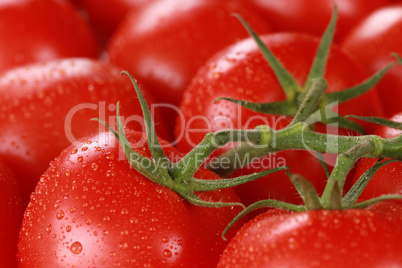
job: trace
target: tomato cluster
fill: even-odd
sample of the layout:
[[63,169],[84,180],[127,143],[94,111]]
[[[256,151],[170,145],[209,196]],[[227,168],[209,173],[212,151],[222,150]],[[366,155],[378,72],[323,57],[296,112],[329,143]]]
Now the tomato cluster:
[[[371,134],[388,139],[399,137],[402,130],[376,124],[347,116],[384,117],[402,124],[402,38],[402,5],[401,1],[323,0],[144,0],[138,1],[116,0],[20,0],[0,2],[0,213],[1,267],[312,267],[324,265],[330,267],[402,267],[402,206],[400,201],[381,202],[363,209],[315,210],[292,212],[282,209],[257,210],[234,225],[223,240],[221,236],[225,228],[241,211],[240,203],[247,206],[270,198],[300,208],[306,201],[292,182],[290,173],[304,177],[320,196],[326,190],[329,173],[334,169],[336,154],[323,152],[322,159],[309,148],[304,150],[288,149],[242,161],[226,163],[231,167],[213,167],[213,160],[242,147],[236,142],[230,142],[204,157],[194,171],[181,165],[208,137],[207,133],[238,129],[251,130],[264,124],[277,132],[293,124],[294,105],[302,103],[292,93],[302,95],[311,82],[311,74],[321,48],[321,38],[327,31],[334,10],[338,11],[337,24],[326,62],[320,71],[327,84],[325,96],[349,91],[396,62],[373,88],[345,102],[320,102],[321,118],[311,126],[319,133],[352,136]],[[362,202],[388,194],[402,194],[402,163],[395,161],[378,170],[359,197]],[[343,194],[377,163],[389,159],[365,158],[359,160],[347,176]],[[197,185],[215,185],[275,168],[279,171],[228,189],[213,187],[205,191]],[[338,126],[324,124],[324,112],[331,110],[343,117]],[[284,69],[275,69],[260,46],[265,46]],[[278,112],[262,112],[269,103],[287,104]],[[241,22],[242,18],[260,38],[262,45],[257,43]],[[163,172],[148,163],[160,161],[167,165]],[[128,71],[136,80],[133,86],[121,71]],[[138,85],[146,101],[147,108],[136,93]],[[126,146],[132,147],[132,158],[127,156]],[[223,203],[231,205],[217,208],[209,206]],[[259,149],[248,148],[251,156]]]

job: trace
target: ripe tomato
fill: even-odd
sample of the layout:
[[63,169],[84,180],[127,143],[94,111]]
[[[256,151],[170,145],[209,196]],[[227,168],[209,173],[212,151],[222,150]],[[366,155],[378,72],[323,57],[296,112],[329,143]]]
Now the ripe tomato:
[[[183,92],[198,69],[214,53],[240,39],[248,36],[247,32],[236,18],[230,15],[234,12],[241,13],[258,33],[264,33],[269,31],[267,24],[252,11],[237,3],[228,1],[183,0],[159,0],[136,10],[128,16],[126,20],[122,23],[110,41],[107,49],[111,62],[122,67],[129,72],[153,93],[154,98],[157,102],[173,104],[178,107]],[[177,115],[176,107],[166,108],[167,121],[174,126],[174,119]]]
[[348,32],[350,28],[356,24],[371,12],[390,3],[390,0],[378,0],[374,1],[356,0],[272,0],[268,1],[258,0],[244,0],[244,2],[254,7],[263,14],[266,19],[272,26],[273,30],[278,31],[295,31],[308,33],[321,36],[325,29],[333,11],[334,3],[338,8],[338,22],[335,35],[335,40],[338,40]]
[[[107,267],[121,266],[128,267],[215,267],[226,243],[221,237],[222,231],[234,216],[240,212],[240,208],[227,207],[223,208],[208,208],[191,205],[176,193],[149,180],[132,168],[126,159],[117,141],[110,132],[98,136],[94,136],[76,146],[69,147],[57,157],[43,176],[32,196],[25,214],[18,247],[19,267],[54,267],[61,266],[82,267],[86,266]],[[132,150],[146,157],[150,157],[145,134],[126,130],[127,139],[135,145]],[[200,198],[210,201],[238,202],[238,196],[230,189],[200,194]],[[161,141],[166,155],[173,161],[181,157],[173,147],[168,147],[166,142]],[[194,176],[201,179],[217,179],[216,175],[207,170],[199,170]]]
[[[396,53],[402,56],[402,40],[400,37],[402,33],[402,4],[395,4],[377,10],[368,16],[362,21],[346,36],[342,42],[342,47],[354,55],[367,69],[371,73],[376,72],[390,62],[395,59],[391,53]],[[390,117],[396,113],[402,111],[400,101],[402,98],[402,76],[400,75],[402,71],[402,66],[395,66],[384,77],[377,86],[380,99],[384,109],[385,116]]]
[[[133,127],[142,127],[142,112],[131,83],[120,74],[120,69],[113,66],[88,59],[72,59],[56,60],[44,63],[40,63],[11,70],[0,77],[0,126],[2,130],[0,134],[0,156],[14,172],[20,184],[25,201],[33,190],[40,177],[47,168],[51,160],[78,138],[104,129],[96,122],[90,122],[91,118],[98,117],[108,122],[115,119],[115,103],[120,100],[122,104],[122,111],[127,122],[132,121]],[[156,125],[161,137],[166,133],[162,121]]]
[[384,203],[365,210],[317,210],[298,213],[284,213],[274,216],[269,213],[261,214],[243,226],[229,243],[223,254],[217,267],[310,267],[398,267],[402,266],[401,244],[402,232],[401,222],[402,218],[402,206],[392,203]]
[[[365,200],[382,195],[387,194],[402,194],[402,162],[393,162],[382,167],[376,172],[368,184],[363,191],[358,200]],[[352,184],[353,185],[363,173],[375,164],[379,159],[370,159],[364,158],[359,161],[357,168],[356,173],[353,179]],[[384,138],[391,138],[396,137],[402,134],[402,130],[399,130],[381,126],[376,133],[378,135]],[[402,113],[399,113],[389,119],[396,122],[402,123]]]
[[[220,52],[208,61],[199,71],[185,92],[181,106],[182,116],[177,120],[176,131],[176,137],[177,147],[184,152],[188,151],[201,141],[207,132],[228,128],[236,128],[251,129],[262,124],[268,125],[274,129],[281,129],[289,123],[289,117],[266,115],[243,108],[236,104],[221,100],[214,104],[215,99],[219,97],[228,97],[245,101],[266,103],[285,100],[285,95],[274,74],[253,40],[249,38],[238,43]],[[304,84],[319,42],[317,38],[308,35],[289,33],[277,33],[262,36],[262,40],[271,50],[300,84]],[[239,172],[249,173],[283,165],[289,166],[291,172],[299,173],[311,181],[318,191],[323,189],[325,182],[325,173],[315,157],[308,152],[296,151],[286,151],[275,155],[271,155],[264,160],[259,160],[259,164]],[[366,78],[365,72],[357,62],[341,49],[334,45],[331,49],[325,75],[328,82],[327,92],[339,91],[357,84]],[[238,192],[243,202],[249,204],[261,199],[272,197],[293,203],[301,200],[298,196],[285,172],[279,172],[238,187],[250,187]],[[369,91],[361,96],[339,105],[339,114],[364,114],[369,115],[382,114],[375,91]]]
[[148,5],[155,0],[134,0],[136,1],[122,0],[109,1],[107,0],[75,0],[76,4],[82,8],[88,15],[91,22],[99,34],[102,40],[107,41],[121,22],[130,11],[137,9],[144,5]]
[[0,239],[1,243],[0,258],[0,266],[6,268],[11,268],[16,267],[17,263],[17,257],[16,259],[18,236],[21,225],[24,208],[21,197],[21,193],[16,180],[10,169],[0,160],[0,213],[1,217],[0,226]]
[[44,61],[57,58],[76,57],[86,57],[97,58],[99,53],[98,43],[88,23],[68,1],[38,0],[19,0],[17,1],[1,1],[0,6],[0,73],[11,68],[29,63]]

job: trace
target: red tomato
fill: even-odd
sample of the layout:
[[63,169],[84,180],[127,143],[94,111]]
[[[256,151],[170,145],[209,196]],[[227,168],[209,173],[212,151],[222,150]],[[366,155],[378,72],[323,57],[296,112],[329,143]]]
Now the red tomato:
[[[140,174],[129,165],[116,139],[109,132],[91,138],[75,147],[70,147],[51,163],[50,168],[46,171],[32,196],[25,214],[18,247],[19,267],[55,267],[59,266],[84,267],[90,266],[101,267],[215,267],[226,243],[221,237],[222,231],[235,215],[240,212],[240,208],[209,208],[194,206],[169,189],[158,185]],[[145,136],[138,132],[126,131],[127,138],[134,146],[133,150],[146,157],[150,156]],[[205,200],[232,202],[238,202],[238,197],[231,188],[198,195]],[[180,156],[175,149],[162,141],[165,153],[173,161]],[[218,179],[215,174],[207,170],[200,170],[194,175],[201,179]]]
[[[285,100],[285,95],[272,71],[253,40],[249,38],[238,43],[222,51],[208,61],[199,71],[185,92],[181,108],[182,114],[176,125],[176,141],[180,150],[187,152],[202,140],[206,132],[229,128],[243,128],[250,129],[265,123],[274,129],[281,129],[289,123],[289,118],[284,117],[260,114],[241,107],[236,104],[221,100],[214,104],[214,100],[219,97],[229,97],[242,100],[265,103]],[[262,40],[271,50],[300,84],[304,84],[318,46],[318,39],[307,35],[287,33],[262,35]],[[284,165],[289,166],[291,172],[299,173],[311,181],[318,191],[322,190],[325,184],[325,175],[323,170],[314,155],[308,152],[296,151],[286,151],[278,154],[269,156],[255,165],[235,174],[238,175]],[[247,187],[238,192],[244,204],[249,204],[261,199],[272,197],[290,202],[301,201],[285,172],[277,172],[266,177],[238,187]],[[328,82],[328,92],[339,91],[357,84],[366,78],[365,72],[357,62],[337,46],[332,46],[325,75]],[[373,115],[382,113],[375,91],[370,91],[359,97],[338,106],[340,114],[359,114]]]
[[74,57],[86,57],[97,58],[99,53],[99,48],[95,37],[90,27],[87,22],[69,2],[65,1],[43,0],[16,0],[14,1],[1,1],[0,6],[0,72],[25,64],[59,58]]
[[377,0],[373,1],[359,0],[272,0],[268,1],[260,0],[244,0],[244,2],[253,6],[263,14],[266,19],[272,26],[275,31],[296,31],[314,34],[314,35],[321,36],[327,25],[333,11],[334,3],[338,8],[338,21],[334,40],[338,40],[348,32],[350,28],[356,24],[371,12],[390,3],[390,0]]
[[[342,42],[342,47],[352,53],[367,69],[371,73],[376,72],[395,59],[391,54],[396,53],[402,56],[402,4],[397,4],[379,9],[367,17],[362,21],[346,36]],[[395,66],[384,77],[377,86],[381,102],[384,108],[385,115],[389,117],[402,110],[400,103],[402,96],[402,66]]]
[[[160,0],[145,6],[130,14],[118,29],[110,41],[108,51],[111,62],[120,66],[129,72],[153,93],[154,98],[157,102],[173,104],[178,107],[183,92],[198,69],[214,53],[240,39],[248,36],[247,32],[236,18],[230,15],[234,12],[241,13],[258,33],[264,33],[270,31],[265,22],[254,13],[242,5],[227,1],[184,0]],[[177,108],[166,108],[167,121],[174,126],[174,119],[177,115]]]
[[[365,200],[382,195],[387,194],[402,194],[402,162],[393,162],[382,167],[376,172],[368,184],[363,191],[358,200]],[[357,168],[356,173],[352,182],[352,186],[363,173],[375,164],[379,159],[370,159],[364,158],[359,161]],[[402,130],[399,130],[381,126],[376,133],[378,135],[384,138],[391,138],[396,137],[402,134]],[[392,117],[390,120],[402,123],[402,112]]]
[[16,267],[17,263],[17,257],[16,259],[18,236],[21,225],[24,208],[19,187],[15,178],[10,169],[0,160],[0,213],[1,217],[0,226],[0,239],[1,243],[0,258],[0,266],[3,268],[11,268]]
[[[12,70],[0,77],[0,126],[2,130],[0,134],[0,156],[14,172],[20,184],[24,198],[28,199],[40,177],[47,168],[51,160],[78,138],[105,129],[100,127],[98,122],[90,122],[91,118],[98,117],[104,120],[114,122],[115,116],[115,105],[117,101],[121,100],[122,112],[127,122],[132,121],[133,127],[142,126],[142,112],[133,88],[129,80],[120,75],[120,69],[110,65],[87,59],[66,59],[31,65]],[[157,130],[162,137],[166,133],[162,121],[157,126]]]
[[112,1],[104,0],[75,0],[76,4],[83,8],[88,15],[91,22],[94,26],[100,35],[102,39],[106,41],[113,33],[118,26],[128,13],[132,10],[136,9],[155,1],[153,0],[116,0]]
[[402,245],[400,241],[402,237],[402,206],[391,203],[386,203],[364,210],[317,210],[298,213],[290,213],[273,216],[269,213],[260,215],[245,224],[230,242],[224,252],[217,267],[235,267],[240,268],[265,267],[402,267]]

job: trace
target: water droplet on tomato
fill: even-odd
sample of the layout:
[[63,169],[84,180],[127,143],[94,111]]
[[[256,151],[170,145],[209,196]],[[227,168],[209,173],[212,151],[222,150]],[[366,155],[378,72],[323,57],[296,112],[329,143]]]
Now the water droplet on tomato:
[[66,231],[69,232],[72,230],[72,227],[69,225],[66,226]]
[[163,256],[167,258],[171,258],[172,257],[172,253],[169,249],[165,249],[164,251],[163,249]]
[[112,160],[116,157],[115,156],[113,153],[109,152],[106,154],[106,159]]
[[91,166],[94,171],[96,171],[98,168],[98,164],[94,163],[93,162]]
[[122,215],[126,215],[130,212],[126,209],[121,209],[121,213]]
[[48,234],[50,234],[52,230],[52,228],[51,224],[47,224],[45,229]]
[[54,209],[58,209],[61,205],[61,201],[59,200],[57,200],[54,205]]
[[82,247],[81,243],[77,241],[78,242],[75,242],[71,245],[70,250],[73,254],[77,254],[81,253],[83,248]]
[[128,236],[129,232],[128,230],[124,230],[120,232],[120,235],[123,236]]
[[168,243],[169,242],[169,238],[165,236],[163,237],[162,238],[162,242],[164,243]]
[[56,217],[59,221],[60,220],[64,218],[64,212],[65,211],[61,210],[60,211],[56,213]]
[[112,170],[108,170],[106,173],[106,177],[113,177],[117,174]]
[[126,242],[120,242],[119,247],[121,249],[127,249],[128,247],[128,243]]
[[70,153],[73,154],[77,153],[78,151],[77,147],[76,149],[75,147],[73,150],[72,149]]

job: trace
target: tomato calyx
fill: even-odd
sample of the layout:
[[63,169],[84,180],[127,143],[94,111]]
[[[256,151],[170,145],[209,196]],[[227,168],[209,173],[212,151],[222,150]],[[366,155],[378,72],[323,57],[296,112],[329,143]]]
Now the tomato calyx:
[[[239,14],[234,14],[241,22],[255,41],[267,62],[274,72],[286,96],[286,100],[282,101],[266,103],[257,103],[223,97],[217,98],[216,101],[221,100],[229,101],[240,105],[248,109],[261,113],[278,115],[295,116],[299,109],[299,104],[304,98],[307,93],[308,86],[314,78],[323,78],[326,68],[330,49],[334,35],[337,17],[337,7],[334,5],[334,11],[331,20],[322,37],[310,70],[304,84],[301,86],[276,57],[247,23]],[[401,59],[397,55],[393,55],[398,59],[390,63],[382,69],[361,83],[353,87],[337,92],[325,93],[316,107],[317,111],[325,109],[326,113],[332,113],[318,121],[325,124],[337,123],[342,128],[349,129],[364,134],[365,130],[359,124],[340,115],[328,108],[350,100],[359,96],[373,88],[394,65],[402,63]]]
[[332,186],[326,196],[319,196],[313,186],[308,180],[297,174],[293,174],[287,172],[292,183],[302,198],[304,203],[302,206],[271,199],[258,201],[252,204],[238,214],[228,225],[222,233],[222,238],[226,240],[225,235],[230,228],[240,219],[251,212],[261,208],[273,208],[285,210],[293,212],[302,212],[314,210],[336,210],[359,209],[364,209],[380,202],[388,200],[402,200],[402,195],[396,194],[390,194],[384,195],[361,202],[356,202],[363,190],[378,169],[386,165],[400,160],[396,159],[392,159],[384,161],[381,158],[376,164],[365,172],[346,194],[342,197],[342,189],[337,180],[333,181]]
[[[296,205],[276,200],[262,200],[250,205],[235,217],[222,234],[223,239],[228,229],[239,219],[250,212],[263,207],[277,208],[295,212],[302,212],[310,210],[330,210],[361,209],[386,200],[402,199],[402,195],[396,194],[384,195],[361,202],[357,202],[360,195],[377,170],[388,164],[402,159],[401,149],[402,143],[402,134],[394,138],[386,139],[375,135],[355,136],[350,137],[319,133],[310,128],[312,119],[317,113],[315,109],[326,88],[326,81],[322,78],[314,78],[311,83],[299,108],[292,122],[284,128],[279,130],[271,130],[271,136],[276,138],[267,140],[268,144],[265,149],[265,155],[274,152],[289,149],[299,149],[338,154],[336,163],[329,177],[323,193],[320,197],[312,184],[300,175],[287,172],[290,179],[303,201],[304,205]],[[380,158],[377,163],[364,173],[344,196],[343,192],[344,186],[347,176],[358,160],[363,157],[372,158]],[[402,128],[402,124],[383,119],[368,119],[377,124],[383,124],[389,127]],[[386,156],[394,159],[382,161]],[[228,151],[224,158],[234,152]]]
[[256,144],[261,140],[265,141],[270,134],[265,128],[258,128],[254,130],[235,130],[221,131],[213,133],[208,133],[200,144],[177,162],[171,162],[162,149],[155,132],[154,123],[148,106],[134,78],[128,72],[121,72],[128,76],[132,82],[140,102],[143,113],[145,124],[148,145],[152,158],[145,157],[138,153],[134,152],[124,132],[124,127],[120,118],[119,109],[120,111],[119,102],[116,106],[116,117],[117,131],[103,121],[96,118],[92,120],[98,121],[103,124],[109,129],[119,142],[123,149],[125,155],[131,166],[143,175],[154,182],[166,187],[174,191],[194,205],[209,207],[240,206],[245,207],[240,203],[218,202],[205,201],[199,198],[195,193],[200,192],[213,191],[233,187],[272,173],[287,169],[287,167],[281,167],[254,174],[242,176],[231,179],[204,180],[195,178],[194,175],[212,152],[230,142],[236,141],[237,142],[250,141]]

